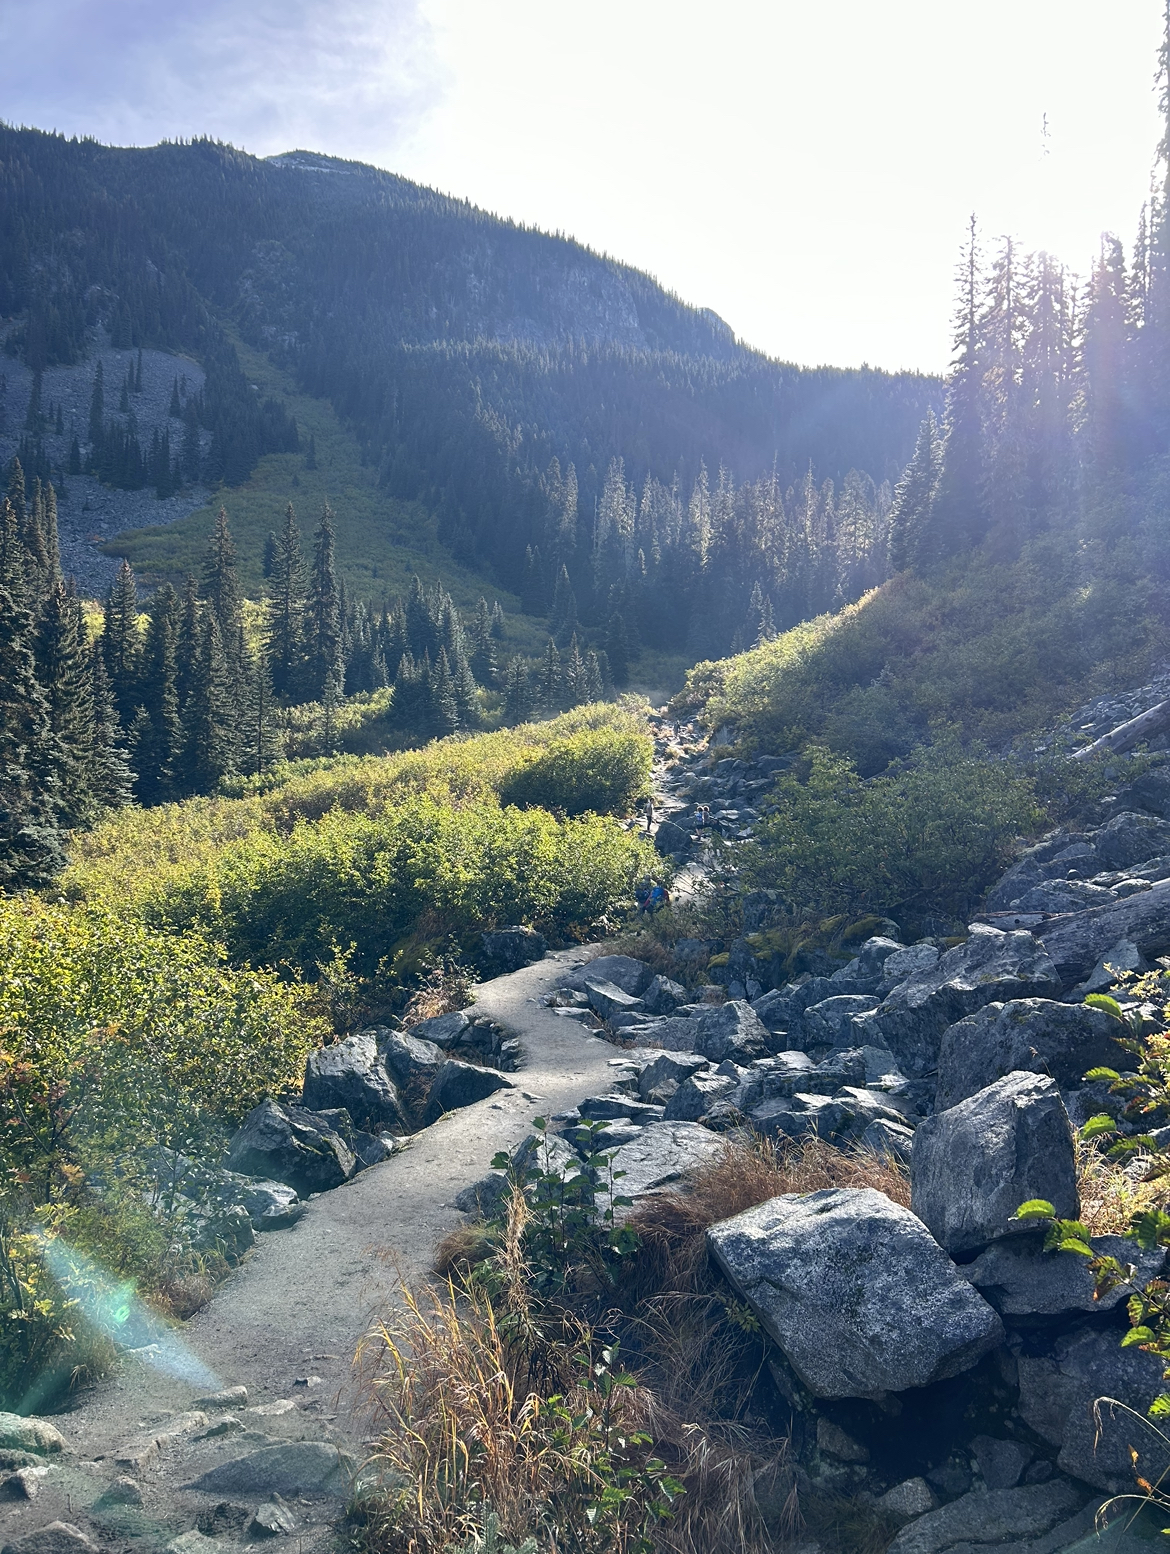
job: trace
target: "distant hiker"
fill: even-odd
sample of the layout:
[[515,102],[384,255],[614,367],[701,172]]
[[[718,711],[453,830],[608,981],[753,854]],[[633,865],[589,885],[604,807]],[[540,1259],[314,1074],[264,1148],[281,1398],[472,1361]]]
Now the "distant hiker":
[[702,829],[710,825],[710,806],[705,804],[701,804],[697,807],[696,814],[696,822],[697,828]]
[[649,833],[654,821],[654,806],[652,797],[646,800],[645,809],[645,829]]
[[646,915],[650,909],[650,902],[653,889],[653,882],[646,880],[642,880],[635,886],[635,897],[639,916]]
[[651,889],[646,909],[652,914],[668,905],[670,900],[668,892],[660,883],[655,882]]

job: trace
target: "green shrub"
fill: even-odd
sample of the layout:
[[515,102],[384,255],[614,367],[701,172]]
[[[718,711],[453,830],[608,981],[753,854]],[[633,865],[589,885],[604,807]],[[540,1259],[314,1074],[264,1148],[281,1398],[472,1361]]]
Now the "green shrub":
[[588,813],[626,815],[649,793],[652,745],[643,735],[607,729],[581,732],[552,744],[544,751],[527,757],[499,786],[501,803],[526,807],[539,807],[571,817]]
[[852,919],[872,913],[891,917],[904,927],[919,927],[931,919],[962,920],[1011,860],[1017,837],[1035,829],[1042,820],[1031,782],[1005,763],[993,763],[962,752],[952,741],[945,741],[920,751],[903,767],[865,782],[851,761],[819,745],[810,748],[807,781],[788,773],[775,785],[779,812],[759,825],[756,842],[742,851],[742,875],[749,884],[778,890],[790,908],[822,917],[843,914]]

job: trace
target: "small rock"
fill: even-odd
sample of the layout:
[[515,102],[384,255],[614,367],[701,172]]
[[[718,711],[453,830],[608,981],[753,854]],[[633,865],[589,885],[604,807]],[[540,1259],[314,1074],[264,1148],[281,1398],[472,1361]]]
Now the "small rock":
[[509,1193],[509,1178],[504,1172],[492,1171],[459,1192],[454,1199],[454,1206],[461,1212],[474,1215],[486,1221],[501,1215]]
[[275,1400],[248,1408],[246,1413],[259,1417],[277,1417],[292,1411],[297,1407],[294,1400],[286,1398]]
[[[1043,1235],[1031,1233],[993,1242],[976,1260],[963,1266],[961,1272],[1003,1316],[1022,1326],[1068,1317],[1077,1313],[1094,1314],[1112,1310],[1134,1292],[1125,1283],[1097,1299],[1094,1278],[1085,1259],[1074,1254],[1043,1250]],[[1162,1247],[1143,1251],[1135,1241],[1120,1237],[1096,1237],[1089,1242],[1095,1255],[1116,1257],[1123,1266],[1134,1266],[1136,1287],[1140,1289],[1162,1273],[1166,1255]]]
[[5,1498],[31,1500],[35,1499],[39,1491],[41,1480],[48,1475],[48,1466],[25,1466],[3,1476],[0,1480],[0,1492]]
[[1128,971],[1139,972],[1144,966],[1143,958],[1134,941],[1123,937],[1104,953],[1085,981],[1073,991],[1082,997],[1095,993],[1107,993],[1117,985],[1118,974]]
[[227,1501],[221,1501],[211,1508],[202,1512],[197,1519],[197,1530],[209,1539],[223,1533],[234,1536],[240,1534],[249,1522],[251,1514],[248,1507]]
[[472,1023],[467,1013],[460,1011],[453,1011],[446,1014],[428,1018],[411,1027],[408,1033],[412,1040],[427,1042],[444,1049],[458,1045]]
[[21,1450],[43,1455],[57,1453],[68,1449],[64,1436],[52,1423],[39,1417],[0,1412],[0,1448]]
[[[715,1134],[695,1123],[670,1123],[663,1121],[650,1123],[642,1129],[640,1137],[620,1147],[612,1157],[612,1170],[626,1173],[616,1184],[616,1193],[636,1200],[667,1186],[675,1186],[692,1170],[721,1156],[724,1149],[723,1141]],[[629,1211],[618,1210],[619,1218]]]
[[919,1517],[934,1509],[937,1503],[934,1493],[922,1477],[914,1477],[897,1484],[876,1500],[877,1507],[888,1514],[906,1520]]
[[236,1414],[227,1413],[222,1415],[206,1430],[201,1433],[198,1439],[212,1439],[244,1430],[245,1426]]
[[602,980],[613,984],[632,997],[637,997],[649,986],[654,976],[652,968],[644,962],[625,955],[608,955],[595,958],[565,979],[564,986],[570,989],[583,991],[587,979]]
[[294,1386],[299,1387],[303,1387],[310,1390],[314,1389],[324,1384],[324,1379],[316,1374],[294,1379]]
[[0,1554],[91,1554],[95,1546],[87,1535],[75,1525],[60,1521],[53,1521],[45,1526],[5,1543]]
[[672,1014],[676,1008],[686,1003],[690,995],[682,985],[664,976],[660,975],[654,977],[640,997],[645,1008],[650,1014],[666,1016]]
[[590,1006],[601,1019],[608,1021],[619,1015],[645,1013],[644,1006],[639,998],[628,994],[615,984],[599,977],[590,977],[585,980],[584,987]]
[[1101,1009],[1043,999],[1026,999],[990,1004],[947,1029],[940,1043],[936,1108],[944,1111],[1015,1071],[1049,1074],[1064,1092],[1079,1087],[1090,1068],[1125,1066],[1125,1056],[1116,1041],[1123,1028]]
[[728,1100],[739,1088],[738,1078],[712,1072],[700,1072],[690,1076],[679,1085],[666,1104],[664,1120],[671,1122],[678,1121],[697,1121],[707,1115],[718,1102]]
[[274,1536],[287,1535],[297,1530],[298,1524],[290,1509],[279,1495],[274,1495],[272,1499],[264,1502],[259,1506],[248,1528],[249,1536],[264,1538]]
[[727,1058],[746,1064],[766,1054],[768,1041],[768,1032],[750,1005],[745,1000],[730,1000],[710,1009],[698,1017],[696,1035],[692,1049],[717,1063]]
[[195,1528],[170,1540],[164,1547],[163,1554],[223,1554],[224,1546],[216,1539],[208,1537]]
[[99,1498],[98,1506],[114,1506],[112,1505],[139,1507],[143,1506],[143,1496],[141,1488],[137,1481],[128,1475],[118,1475],[105,1489]]
[[846,1463],[864,1463],[870,1460],[869,1449],[827,1418],[819,1417],[817,1423],[817,1446],[819,1451]]
[[446,1058],[444,1050],[433,1042],[421,1039],[410,1033],[387,1032],[382,1043],[384,1061],[396,1084],[404,1089],[421,1089],[428,1085]]
[[710,1066],[710,1060],[699,1054],[664,1052],[644,1068],[638,1079],[639,1098],[651,1104],[666,1104],[683,1081]]
[[248,1401],[248,1391],[244,1385],[235,1385],[206,1396],[195,1399],[191,1405],[194,1409],[210,1411],[222,1409],[233,1409],[246,1406]]
[[1060,1479],[1044,1484],[997,1490],[973,1491],[939,1509],[921,1516],[900,1531],[889,1547],[888,1554],[939,1554],[959,1547],[995,1545],[1020,1547],[1025,1539],[1039,1537],[1080,1508],[1087,1496],[1068,1480]]
[[914,1139],[914,1130],[902,1123],[880,1116],[869,1123],[861,1134],[859,1142],[861,1146],[882,1158],[895,1161],[904,1166],[909,1165]]
[[1035,1454],[1034,1449],[1026,1443],[979,1435],[971,1443],[971,1451],[979,1468],[985,1487],[989,1490],[1007,1489],[1016,1486]]
[[431,1124],[444,1114],[473,1104],[505,1089],[515,1089],[514,1083],[496,1070],[479,1067],[453,1059],[446,1059],[437,1071],[428,1096],[425,1117],[426,1124]]
[[330,1121],[318,1113],[300,1107],[279,1105],[267,1098],[250,1113],[234,1137],[227,1158],[228,1167],[247,1175],[273,1179],[291,1186],[302,1196],[335,1188],[351,1178],[359,1166],[352,1150]]

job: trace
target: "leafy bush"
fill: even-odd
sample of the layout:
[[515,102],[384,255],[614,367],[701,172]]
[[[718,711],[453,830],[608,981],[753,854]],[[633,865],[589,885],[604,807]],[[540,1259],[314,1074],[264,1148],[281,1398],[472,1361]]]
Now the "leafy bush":
[[899,769],[864,782],[851,761],[819,745],[810,749],[807,781],[786,773],[775,786],[779,812],[759,825],[756,842],[741,852],[743,878],[754,885],[778,890],[792,908],[826,917],[840,913],[855,919],[871,912],[889,916],[904,926],[919,926],[930,918],[963,919],[1011,859],[1017,837],[1037,827],[1042,817],[1030,781],[1013,773],[1013,768],[965,754],[951,741],[923,749]]
[[552,744],[543,752],[523,761],[500,785],[500,800],[506,804],[542,808],[572,817],[588,813],[626,815],[648,794],[652,756],[651,742],[642,735],[607,730],[585,731]]

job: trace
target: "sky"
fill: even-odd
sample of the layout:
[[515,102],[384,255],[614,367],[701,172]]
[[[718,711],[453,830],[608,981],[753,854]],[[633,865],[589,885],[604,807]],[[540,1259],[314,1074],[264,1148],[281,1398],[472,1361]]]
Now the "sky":
[[0,0],[0,117],[123,145],[208,134],[264,156],[299,147],[372,163],[529,224],[566,234],[646,271],[689,302],[716,310],[745,342],[786,361],[944,370],[949,359],[955,264],[973,211],[989,251],[1005,233],[1086,273],[1105,230],[1130,242],[1148,189],[1159,124],[1153,78],[1162,0],[769,0],[164,0]]

